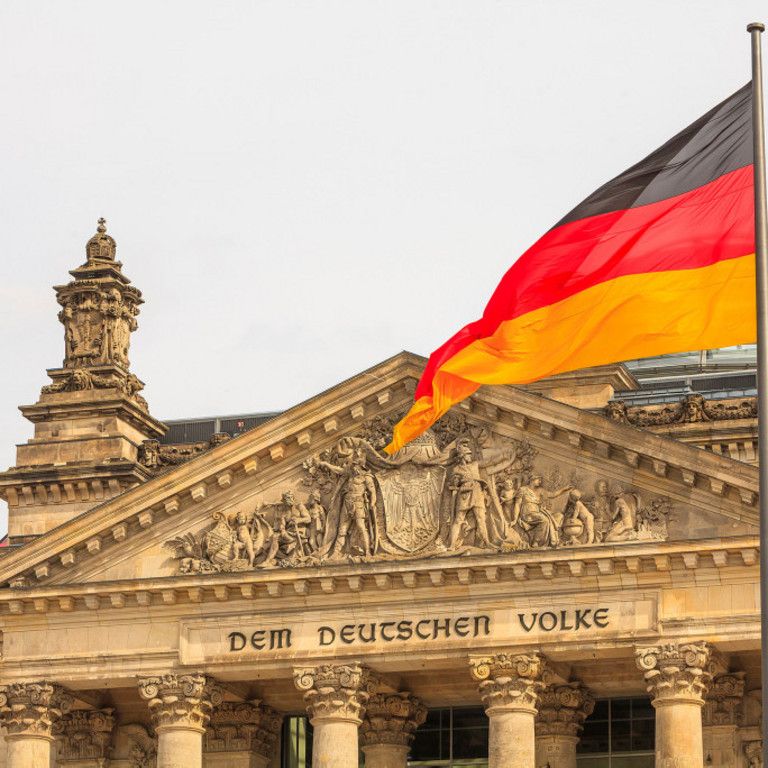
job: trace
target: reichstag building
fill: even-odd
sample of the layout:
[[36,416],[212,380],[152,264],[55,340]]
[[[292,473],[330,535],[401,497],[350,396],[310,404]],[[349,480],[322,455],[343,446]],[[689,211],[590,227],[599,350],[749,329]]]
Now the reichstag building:
[[409,406],[425,360],[403,352],[287,411],[164,423],[153,416],[127,356],[143,297],[127,278],[102,219],[70,281],[56,287],[65,356],[33,404],[20,407],[35,429],[17,449],[16,465],[0,474],[0,496],[9,506],[9,535],[0,559],[0,766],[10,768],[369,768],[487,766],[497,768],[752,768],[763,765],[761,737],[757,423],[753,348],[710,351],[580,370],[522,387],[484,387],[392,457],[383,453],[393,426]]

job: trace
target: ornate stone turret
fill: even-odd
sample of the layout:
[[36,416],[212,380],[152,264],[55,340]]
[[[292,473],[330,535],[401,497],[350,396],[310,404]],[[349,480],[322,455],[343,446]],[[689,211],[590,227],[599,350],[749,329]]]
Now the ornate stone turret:
[[143,441],[163,436],[166,426],[149,415],[147,403],[140,393],[144,385],[129,369],[130,334],[136,330],[141,294],[121,272],[122,264],[116,260],[116,242],[106,231],[104,218],[99,220],[97,232],[86,244],[86,262],[70,272],[74,280],[55,288],[61,310],[58,316],[65,328],[65,356],[61,368],[47,370],[52,383],[43,387],[37,404],[20,407],[24,416],[36,425],[33,439],[17,447],[17,466],[0,475],[0,495],[9,505],[9,542],[21,543],[54,528],[91,507],[151,477],[150,471],[138,461],[138,448]]

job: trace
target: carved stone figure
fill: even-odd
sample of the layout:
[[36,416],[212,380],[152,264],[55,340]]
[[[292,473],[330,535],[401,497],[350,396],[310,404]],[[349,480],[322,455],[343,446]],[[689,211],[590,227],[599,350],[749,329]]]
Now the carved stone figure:
[[327,512],[321,502],[321,497],[318,491],[312,491],[309,495],[309,500],[306,508],[310,517],[310,525],[308,543],[309,548],[311,552],[315,552],[321,547],[325,530]]
[[685,396],[682,402],[681,415],[675,420],[678,422],[690,423],[704,421],[710,421],[710,418],[706,412],[705,407],[705,399],[701,394],[693,393]]
[[573,486],[567,486],[550,492],[543,488],[543,479],[541,475],[535,473],[531,478],[529,483],[521,487],[516,494],[513,514],[512,525],[519,524],[527,537],[530,546],[537,547],[557,546],[559,542],[558,522],[547,507],[548,503],[552,500],[571,490]]
[[595,542],[595,519],[593,515],[581,500],[582,496],[580,490],[574,489],[569,492],[562,527],[562,532],[565,536],[564,545],[574,545],[582,543],[591,544]]
[[627,540],[634,538],[638,503],[636,495],[616,493],[612,497],[611,511],[613,516],[610,529],[606,532],[604,540],[610,542]]

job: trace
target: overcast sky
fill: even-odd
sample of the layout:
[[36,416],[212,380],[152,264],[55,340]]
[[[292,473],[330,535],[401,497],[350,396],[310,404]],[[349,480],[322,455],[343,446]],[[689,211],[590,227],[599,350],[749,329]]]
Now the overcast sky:
[[165,419],[284,409],[404,349],[426,355],[456,330],[479,315],[497,282],[515,258],[591,191],[638,160],[745,83],[750,76],[748,21],[768,21],[768,6],[755,0],[562,0],[320,0],[137,2],[3,0],[0,6],[0,90],[3,112],[0,152],[0,265],[0,469],[15,464],[15,445],[33,435],[16,406],[36,402],[47,369],[61,365],[64,338],[51,285],[69,281],[67,271],[84,262],[84,245],[104,215],[126,274],[146,297],[131,349],[132,370],[144,381],[152,414]]

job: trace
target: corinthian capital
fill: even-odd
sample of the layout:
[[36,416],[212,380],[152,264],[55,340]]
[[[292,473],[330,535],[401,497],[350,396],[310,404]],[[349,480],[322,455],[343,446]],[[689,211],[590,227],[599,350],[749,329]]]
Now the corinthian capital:
[[707,726],[716,725],[728,725],[737,726],[741,724],[742,716],[742,707],[745,685],[745,672],[738,672],[719,675],[714,678],[707,695],[703,715],[703,724]]
[[166,674],[161,676],[140,678],[138,682],[140,696],[147,700],[155,728],[189,728],[203,730],[209,719],[213,708],[221,703],[223,698],[223,690],[213,679],[201,672],[191,674]]
[[392,744],[410,747],[413,741],[415,731],[426,719],[427,709],[416,697],[406,692],[390,694],[373,694],[368,702],[362,726],[362,742],[364,746],[380,744]]
[[528,711],[535,714],[539,692],[545,687],[547,675],[546,663],[538,654],[520,655],[500,653],[491,656],[470,658],[471,675],[480,682],[478,688],[488,715],[495,709],[518,710]]
[[710,657],[710,648],[705,642],[684,644],[673,642],[655,647],[636,650],[636,661],[639,668],[644,671],[647,688],[653,699],[654,706],[684,701],[703,705],[705,696],[712,677],[708,669]]
[[43,681],[34,683],[17,683],[0,686],[0,719],[7,730],[8,736],[39,736],[53,738],[52,725],[71,709],[74,698],[61,687]]
[[294,673],[294,683],[299,690],[304,692],[304,698],[312,721],[319,719],[333,719],[353,721],[360,725],[368,701],[376,686],[376,680],[372,677],[369,669],[359,664],[352,663],[344,665],[323,665],[315,667],[297,669]]
[[569,736],[578,737],[583,729],[583,721],[594,711],[594,698],[587,688],[578,682],[574,682],[562,685],[550,685],[539,694],[538,701],[538,714],[536,722],[536,736]]
[[762,741],[753,741],[745,744],[744,748],[747,761],[748,768],[763,768],[763,756]]
[[235,703],[225,702],[215,708],[205,733],[204,748],[205,753],[223,753],[235,751],[248,751],[269,758],[275,753],[283,717],[271,708],[258,702]]
[[115,725],[115,719],[112,708],[103,710],[75,710],[62,716],[60,720],[53,724],[53,732],[58,738],[59,743],[58,756],[59,762],[70,760],[88,760],[109,758],[111,754],[112,733]]

